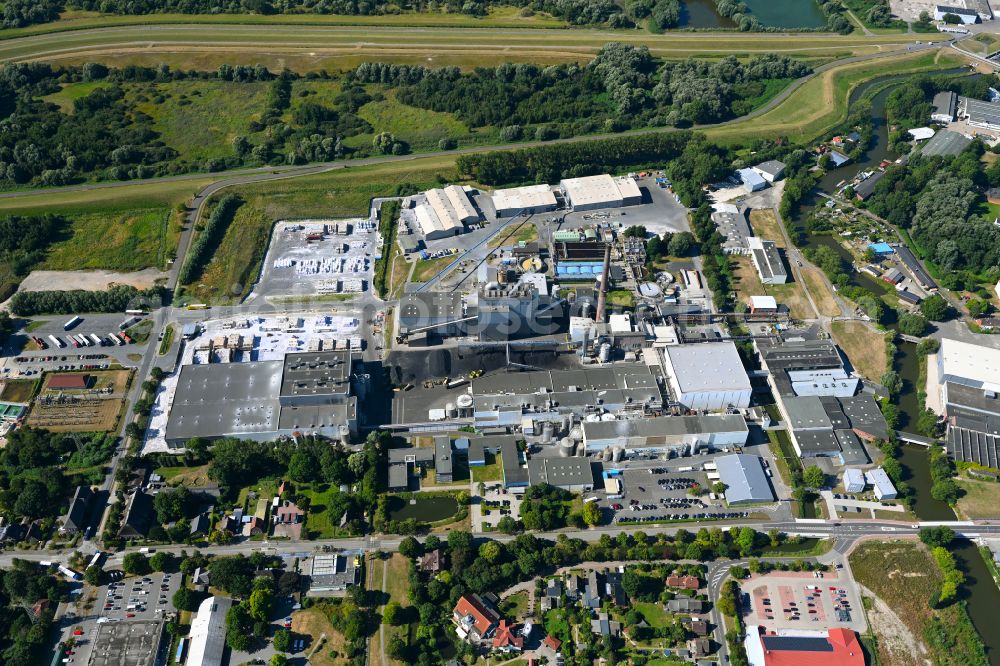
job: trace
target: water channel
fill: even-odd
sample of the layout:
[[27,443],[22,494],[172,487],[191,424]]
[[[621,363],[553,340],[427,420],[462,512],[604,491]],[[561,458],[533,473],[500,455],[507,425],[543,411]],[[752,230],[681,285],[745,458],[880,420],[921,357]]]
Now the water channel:
[[[1000,593],[975,545],[969,541],[961,541],[951,549],[966,575],[964,593],[970,617],[985,645],[990,663],[1000,663],[1000,635],[994,630],[996,609],[1000,607]],[[873,143],[864,158],[850,165],[830,171],[819,181],[818,190],[828,193],[835,192],[837,183],[867,168],[874,168],[884,159],[896,159],[888,150],[888,131],[885,120],[885,105],[887,97],[895,87],[892,82],[906,80],[905,76],[879,78],[859,87],[852,93],[850,102],[853,107],[862,97],[870,97],[875,131]],[[955,520],[956,516],[948,505],[930,497],[931,483],[926,448],[907,444],[902,450],[901,463],[907,476],[906,481],[914,493],[914,512],[921,521]],[[905,383],[899,402],[902,429],[915,422],[919,411],[917,396],[919,366],[915,343],[899,342],[895,368]],[[852,262],[852,256],[832,235],[806,233],[803,237],[807,246],[825,245],[836,251],[848,262]],[[852,283],[878,293],[887,291],[886,284],[863,273],[850,273]],[[800,223],[813,207],[822,203],[822,199],[814,196],[803,208],[796,222]],[[967,72],[964,68],[940,73],[956,74]],[[890,322],[889,326],[895,328],[895,322]]]
[[[815,0],[744,0],[750,11],[764,26],[792,29],[797,28],[817,28],[826,25],[826,18]],[[732,28],[737,25],[730,19],[719,14],[714,0],[682,0],[679,26],[704,29],[711,28]]]

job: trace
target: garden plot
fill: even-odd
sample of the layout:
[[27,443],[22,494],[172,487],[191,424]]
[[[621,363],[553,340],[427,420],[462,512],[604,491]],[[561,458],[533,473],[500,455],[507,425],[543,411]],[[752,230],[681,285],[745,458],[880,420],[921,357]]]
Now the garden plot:
[[370,219],[358,218],[345,220],[281,222],[275,225],[260,280],[254,289],[253,296],[276,297],[304,295],[359,294],[370,287],[374,262],[378,257],[380,248],[374,223]]

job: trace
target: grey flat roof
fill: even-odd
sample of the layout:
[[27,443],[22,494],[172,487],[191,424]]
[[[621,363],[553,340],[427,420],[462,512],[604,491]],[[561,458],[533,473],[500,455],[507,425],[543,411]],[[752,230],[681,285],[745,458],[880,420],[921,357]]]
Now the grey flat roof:
[[915,276],[919,284],[926,289],[932,289],[937,288],[935,281],[930,277],[922,267],[910,248],[904,244],[901,244],[896,247],[897,254]]
[[843,362],[833,342],[829,340],[789,340],[774,345],[758,340],[758,348],[763,359],[770,370],[782,370],[836,368],[843,367]]
[[599,391],[613,389],[654,389],[658,386],[649,366],[638,363],[622,363],[599,368],[585,368],[569,370],[537,371],[517,373],[506,373],[500,372],[487,375],[473,381],[473,390],[475,395],[513,394],[535,393],[542,389],[553,392]]
[[462,293],[425,292],[405,294],[400,300],[400,318],[420,318],[434,321],[441,319],[461,318],[462,312]]
[[793,430],[807,429],[831,429],[833,425],[819,397],[813,396],[792,396],[783,398],[783,405],[790,421],[789,427]]
[[410,462],[426,464],[434,460],[435,450],[428,447],[421,447],[417,448],[409,447],[404,448],[388,449],[388,460],[390,464]]
[[438,475],[451,475],[453,472],[453,455],[451,442],[448,436],[438,436],[434,438],[435,448],[435,473]]
[[278,422],[278,429],[307,429],[331,427],[344,424],[348,421],[356,418],[356,397],[350,397],[346,402],[337,404],[293,406],[286,405],[280,407]]
[[838,398],[839,405],[849,420],[851,426],[880,438],[888,438],[888,425],[875,399],[869,395],[863,394],[847,398]]
[[952,156],[957,155],[962,152],[969,143],[971,143],[971,139],[960,133],[949,130],[942,130],[937,132],[934,136],[924,144],[921,150],[922,154],[928,156]]
[[775,496],[766,476],[760,457],[746,454],[734,454],[717,457],[715,461],[721,481],[728,486],[725,493],[727,501],[731,504],[767,502],[775,500]]
[[701,416],[670,416],[641,419],[589,422],[583,422],[583,428],[586,439],[596,439],[636,437],[667,436],[737,432],[747,432],[748,428],[743,416],[736,414],[710,414]]
[[735,343],[728,341],[699,344],[669,346],[664,349],[668,364],[672,368],[675,380],[680,390],[685,393],[705,391],[744,391],[752,388]]
[[794,436],[803,455],[811,454],[815,455],[820,454],[833,454],[841,451],[840,443],[836,435],[832,429],[825,430],[803,431],[794,431]]
[[408,485],[409,473],[407,464],[399,463],[401,464],[390,464],[388,467],[388,485],[390,489],[399,488],[403,488]]
[[542,483],[547,483],[554,486],[573,486],[594,484],[594,475],[589,458],[567,458],[535,457],[528,461],[527,465],[530,484],[535,485]]
[[877,171],[855,187],[855,194],[863,200],[864,200],[870,197],[879,181],[884,177],[885,173],[884,171]]
[[130,621],[106,622],[98,624],[90,656],[87,666],[153,666],[156,660],[163,631],[163,620],[132,620]]
[[282,375],[281,396],[346,395],[350,389],[351,355],[350,351],[326,351],[289,354],[285,356]]
[[775,160],[769,160],[759,164],[754,167],[758,170],[766,173],[772,176],[775,176],[783,171],[786,167],[785,163]]

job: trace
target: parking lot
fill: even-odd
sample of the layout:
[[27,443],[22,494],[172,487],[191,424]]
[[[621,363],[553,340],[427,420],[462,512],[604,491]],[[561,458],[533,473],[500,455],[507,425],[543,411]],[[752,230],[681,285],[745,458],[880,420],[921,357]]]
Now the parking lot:
[[259,282],[254,288],[251,297],[265,296],[342,294],[361,293],[370,287],[375,258],[377,233],[371,220],[361,219],[291,222],[280,222],[274,227]]
[[[743,518],[747,515],[743,510],[726,508],[723,498],[712,499],[707,491],[711,484],[705,472],[693,470],[683,471],[665,466],[654,466],[636,469],[626,469],[621,472],[622,488],[622,498],[601,500],[601,505],[611,511],[615,523],[624,521],[653,522],[674,520]],[[691,491],[695,486],[707,490],[700,496],[694,496]]]
[[159,619],[161,615],[173,611],[172,597],[179,587],[181,579],[180,573],[155,573],[144,577],[130,577],[104,587],[99,590],[95,608],[99,608],[101,615],[111,621]]
[[472,513],[473,524],[478,530],[481,525],[483,529],[494,529],[502,517],[509,516],[515,520],[520,520],[520,513],[521,495],[505,492],[501,483],[486,483],[486,492],[479,503],[474,503]]
[[770,630],[795,629],[824,630],[828,628],[849,628],[862,633],[866,630],[865,618],[860,606],[860,600],[856,586],[843,575],[843,569],[827,572],[776,572],[762,576],[756,576],[742,584],[746,613],[746,623],[762,625]]

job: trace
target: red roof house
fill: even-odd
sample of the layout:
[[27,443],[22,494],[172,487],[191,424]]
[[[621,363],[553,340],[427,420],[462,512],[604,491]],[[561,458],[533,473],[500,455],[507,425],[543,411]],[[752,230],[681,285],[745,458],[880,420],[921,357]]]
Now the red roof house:
[[453,611],[453,620],[457,626],[457,632],[462,639],[470,639],[478,641],[490,637],[496,628],[499,621],[499,615],[495,609],[484,601],[479,595],[463,595],[458,601]]
[[748,627],[746,646],[750,663],[768,666],[865,666],[865,657],[855,632],[842,628],[828,629],[826,637],[817,631],[814,635],[781,635],[765,632],[760,628]]
[[668,587],[696,590],[700,589],[700,579],[694,576],[686,575],[682,576],[672,575],[667,577],[666,582]]
[[562,642],[557,638],[550,634],[546,636],[543,642],[545,645],[554,651],[558,652],[561,646]]
[[493,641],[493,649],[511,652],[520,652],[523,648],[524,640],[522,636],[517,635],[515,626],[510,624],[505,620],[500,620]]

